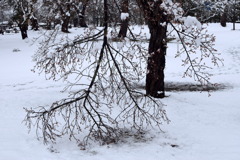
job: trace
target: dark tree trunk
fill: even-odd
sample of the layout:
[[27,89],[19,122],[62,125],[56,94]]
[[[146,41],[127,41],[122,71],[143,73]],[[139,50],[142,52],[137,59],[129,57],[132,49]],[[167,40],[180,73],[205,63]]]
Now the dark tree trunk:
[[71,8],[70,4],[67,4],[65,12],[63,9],[63,6],[59,5],[59,9],[62,16],[62,20],[61,31],[65,33],[69,33],[69,32],[68,28],[69,30],[70,15]]
[[79,25],[78,26],[79,22],[79,21],[78,17],[74,17],[73,20],[73,25],[74,27],[78,27]]
[[235,2],[233,6],[234,7],[233,10],[233,22],[232,20],[233,24],[233,30],[235,30],[235,24],[237,19],[236,10],[236,0],[235,1]]
[[52,29],[52,25],[50,20],[47,20],[46,28],[47,30],[51,30]]
[[150,32],[150,39],[148,52],[149,54],[147,65],[146,86],[146,94],[156,98],[162,98],[165,96],[164,85],[164,75],[165,63],[165,59],[167,44],[166,40],[167,26],[168,21],[173,17],[171,17],[165,14],[165,10],[160,7],[159,6],[164,2],[161,0],[157,0],[153,1],[147,0],[137,0],[137,2],[144,14],[144,17],[148,25]]
[[32,18],[31,21],[32,29],[36,31],[40,29],[39,28],[38,22],[36,18]]
[[67,16],[63,18],[63,23],[62,24],[61,31],[65,33],[69,33],[69,29],[68,31],[69,27],[70,18],[71,17]]
[[27,33],[28,27],[27,23],[23,23],[25,24],[20,24],[18,25],[21,33],[22,39],[24,39],[28,38],[28,37]]
[[78,26],[79,25],[81,27],[88,27],[85,20],[85,13],[89,0],[83,0],[82,5],[82,10],[80,11],[81,10],[74,5],[75,6],[73,6],[77,12],[78,17],[75,18],[74,26]]
[[80,15],[79,18],[79,23],[80,27],[88,27],[85,20],[85,16],[84,15]]
[[149,48],[148,53],[149,51],[149,55],[147,65],[146,86],[146,94],[156,98],[162,98],[165,96],[164,89],[164,73],[165,65],[166,45],[166,36],[167,28],[166,26],[162,26],[161,27],[160,22],[153,23],[149,22],[148,26],[149,26],[151,36],[150,37]]
[[79,13],[79,23],[80,27],[88,27],[85,20],[85,11],[87,6],[88,0],[83,4],[83,7],[81,13],[80,15]]
[[220,23],[222,27],[226,27],[227,23],[226,25],[227,21],[227,17],[228,7],[225,7],[224,11],[220,19]]
[[225,12],[224,12],[221,17],[221,21],[220,22],[222,27],[226,27],[227,16]]
[[[126,37],[127,33],[129,18],[128,16],[126,19],[121,20],[121,25],[120,30],[118,36],[120,38]],[[122,0],[122,4],[121,7],[122,13],[127,13],[127,15],[129,11],[128,10],[129,1],[127,0]]]

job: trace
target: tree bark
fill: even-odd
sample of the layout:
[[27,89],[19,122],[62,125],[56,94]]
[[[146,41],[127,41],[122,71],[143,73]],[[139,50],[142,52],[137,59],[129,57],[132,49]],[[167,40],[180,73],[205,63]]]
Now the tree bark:
[[137,0],[137,2],[144,14],[145,19],[147,22],[150,32],[150,39],[148,51],[149,55],[147,63],[146,87],[146,94],[156,98],[162,98],[165,96],[164,83],[164,75],[165,63],[165,59],[167,44],[166,40],[167,26],[168,20],[172,18],[165,14],[165,10],[159,7],[162,3],[162,0],[151,1],[149,0]]
[[224,12],[221,17],[221,21],[220,22],[222,27],[226,27],[227,16],[226,12]]
[[165,65],[166,45],[166,35],[167,27],[165,26],[161,26],[160,23],[149,23],[148,26],[149,26],[151,37],[150,35],[149,50],[148,48],[149,55],[147,63],[146,87],[146,94],[156,98],[162,98],[165,96],[164,89],[164,73]]
[[67,4],[66,9],[66,11],[63,10],[63,6],[64,7],[62,3],[60,6],[59,4],[59,9],[62,16],[62,22],[61,31],[65,33],[69,33],[69,32],[68,28],[69,30],[70,15],[70,7],[71,9],[70,4]]
[[79,15],[79,23],[80,27],[88,27],[85,20],[85,13],[87,5],[89,0],[86,0],[84,4],[83,3],[83,7],[81,13]]
[[36,31],[40,29],[39,28],[38,22],[36,18],[31,18],[31,21],[32,29]]
[[69,18],[69,16],[65,16],[62,20],[63,20],[62,27],[61,26],[61,31],[65,33],[69,33],[69,29],[68,31],[69,27],[70,16]]
[[[118,36],[120,38],[126,37],[127,33],[129,18],[130,17],[126,17],[126,19],[121,20],[121,25],[120,30]],[[128,14],[129,13],[128,9],[129,1],[127,0],[122,0],[122,4],[121,7],[122,13]]]
[[46,29],[49,30],[53,29],[52,28],[52,25],[51,20],[47,19]]
[[18,24],[21,34],[23,40],[24,39],[28,38],[27,32],[28,28],[28,26],[25,22],[24,24]]

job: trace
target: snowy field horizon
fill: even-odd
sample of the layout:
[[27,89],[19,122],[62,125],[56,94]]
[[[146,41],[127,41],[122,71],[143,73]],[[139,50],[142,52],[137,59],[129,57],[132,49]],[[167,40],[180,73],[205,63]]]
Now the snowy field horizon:
[[[50,144],[44,145],[42,141],[38,141],[34,129],[29,133],[23,121],[26,114],[24,108],[34,108],[40,106],[50,105],[53,102],[67,97],[68,93],[61,92],[65,86],[67,82],[59,81],[46,80],[45,75],[32,72],[34,65],[32,58],[38,46],[37,43],[32,43],[35,37],[40,36],[41,32],[28,31],[29,38],[25,40],[21,40],[20,33],[0,35],[0,160],[114,160],[157,160],[161,159],[172,160],[240,160],[240,103],[239,99],[240,91],[240,24],[236,24],[236,30],[232,31],[232,24],[227,24],[227,27],[223,27],[218,23],[213,23],[208,25],[207,30],[216,36],[216,43],[215,47],[221,55],[224,60],[224,64],[214,68],[209,72],[213,75],[210,82],[219,84],[219,87],[208,95],[208,92],[198,90],[193,79],[187,78],[182,78],[184,69],[181,65],[181,57],[175,58],[179,45],[176,41],[169,43],[166,58],[165,80],[167,89],[166,94],[169,97],[159,100],[165,104],[164,108],[171,123],[162,125],[162,133],[158,130],[152,129],[145,134],[139,137],[126,137],[116,144],[110,144],[101,146],[97,143],[91,143],[84,151],[74,141],[70,141],[66,138],[58,139],[56,144]],[[69,36],[78,34],[79,29],[72,28]]]

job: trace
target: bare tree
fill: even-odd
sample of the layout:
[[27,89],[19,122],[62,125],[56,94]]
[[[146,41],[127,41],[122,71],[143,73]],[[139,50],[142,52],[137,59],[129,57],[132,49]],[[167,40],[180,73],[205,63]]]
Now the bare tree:
[[[80,35],[73,40],[66,39],[58,41],[56,37],[58,34],[58,30],[52,31],[50,35],[42,42],[42,46],[38,51],[34,59],[36,62],[36,68],[48,75],[50,79],[66,79],[71,75],[76,75],[77,80],[69,85],[66,89],[72,89],[70,93],[70,98],[65,99],[55,102],[49,107],[45,106],[38,109],[40,110],[26,109],[27,112],[26,121],[30,128],[32,125],[36,124],[38,137],[43,137],[44,142],[53,141],[57,138],[67,134],[73,139],[82,144],[86,144],[90,137],[101,142],[100,144],[117,142],[124,128],[130,128],[138,132],[142,132],[147,126],[160,126],[163,121],[168,121],[165,111],[161,102],[147,95],[140,89],[136,88],[136,84],[144,77],[144,68],[143,64],[146,63],[146,52],[135,43],[115,42],[108,39],[108,7],[107,0],[104,0],[104,28],[96,33],[95,30],[89,29],[86,35]],[[82,138],[80,134],[87,129],[88,133]],[[134,52],[138,50],[137,54],[128,54]],[[120,45],[125,45],[125,47],[116,47]],[[96,46],[101,46],[100,50]],[[73,89],[77,86],[78,90]],[[61,123],[58,121],[61,117]],[[33,120],[37,121],[34,124]]]
[[[117,141],[125,128],[130,128],[136,131],[142,132],[149,126],[160,126],[163,121],[168,121],[163,105],[158,98],[164,98],[164,79],[165,57],[167,49],[167,25],[171,26],[179,41],[182,45],[182,49],[178,52],[176,56],[185,55],[183,62],[186,67],[186,71],[183,75],[192,77],[203,85],[210,84],[209,79],[211,75],[205,70],[210,67],[204,63],[205,58],[210,58],[213,64],[216,65],[221,62],[215,49],[213,48],[215,36],[207,34],[206,30],[196,18],[192,17],[183,17],[183,12],[178,3],[174,3],[170,1],[154,0],[156,1],[144,0],[138,0],[138,4],[144,12],[144,16],[150,31],[150,38],[148,50],[142,47],[145,41],[137,40],[132,41],[127,39],[120,42],[112,41],[109,29],[109,13],[107,0],[104,0],[103,6],[104,20],[104,25],[103,29],[86,28],[83,34],[78,36],[73,39],[63,38],[58,38],[59,28],[51,32],[46,36],[34,58],[36,63],[35,70],[45,73],[49,79],[60,80],[58,79],[68,80],[69,76],[76,76],[76,81],[70,82],[66,88],[70,93],[69,97],[53,103],[50,107],[44,105],[38,109],[26,109],[27,115],[25,119],[29,127],[36,124],[38,137],[43,137],[44,142],[53,141],[57,138],[67,134],[73,139],[80,143],[86,144],[90,137],[104,143],[112,143]],[[146,95],[144,90],[136,87],[146,77]],[[86,129],[89,131],[86,135],[80,136]],[[201,53],[197,56],[196,57],[196,53]]]

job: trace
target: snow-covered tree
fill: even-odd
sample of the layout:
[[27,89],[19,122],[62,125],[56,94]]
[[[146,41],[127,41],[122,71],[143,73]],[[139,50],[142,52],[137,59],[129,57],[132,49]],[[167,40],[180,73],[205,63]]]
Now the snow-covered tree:
[[52,23],[54,23],[54,27],[59,24],[61,27],[62,32],[68,33],[69,31],[69,26],[72,20],[74,24],[74,26],[87,27],[87,25],[85,19],[85,14],[86,10],[89,0],[80,0],[82,1],[76,0],[70,0],[72,1],[66,0],[59,1],[53,0],[49,0],[47,1],[43,1],[42,6],[42,13],[44,13],[46,14],[43,14],[42,19],[46,22],[47,22],[49,30],[51,27],[52,29]]
[[0,22],[4,21],[5,20],[9,20],[10,15],[11,11],[11,10],[8,4],[9,4],[7,0],[1,0],[0,3]]
[[128,12],[129,8],[129,0],[122,0],[121,5],[121,16],[120,14],[121,18],[121,27],[119,32],[118,37],[126,37],[128,28],[129,18],[129,10]]
[[226,3],[224,12],[226,16],[227,21],[228,21],[233,23],[233,30],[235,30],[235,24],[237,20],[240,20],[240,1],[238,0],[230,0]]
[[203,23],[208,22],[219,22],[220,16],[224,8],[225,4],[225,0],[175,0],[180,3],[184,11],[184,16],[192,16],[197,17],[199,21]]
[[10,5],[13,9],[13,13],[12,20],[17,23],[18,26],[21,32],[22,38],[23,39],[27,38],[28,37],[27,32],[29,23],[32,22],[33,29],[37,30],[38,29],[38,25],[36,17],[34,15],[34,4],[37,2],[34,0],[18,0],[14,1],[9,1],[9,7]]
[[78,24],[77,26],[83,27],[87,27],[86,20],[86,10],[89,3],[89,0],[83,0],[81,1],[76,1],[73,3],[73,7],[74,7],[76,13],[76,17],[78,20],[77,19]]

